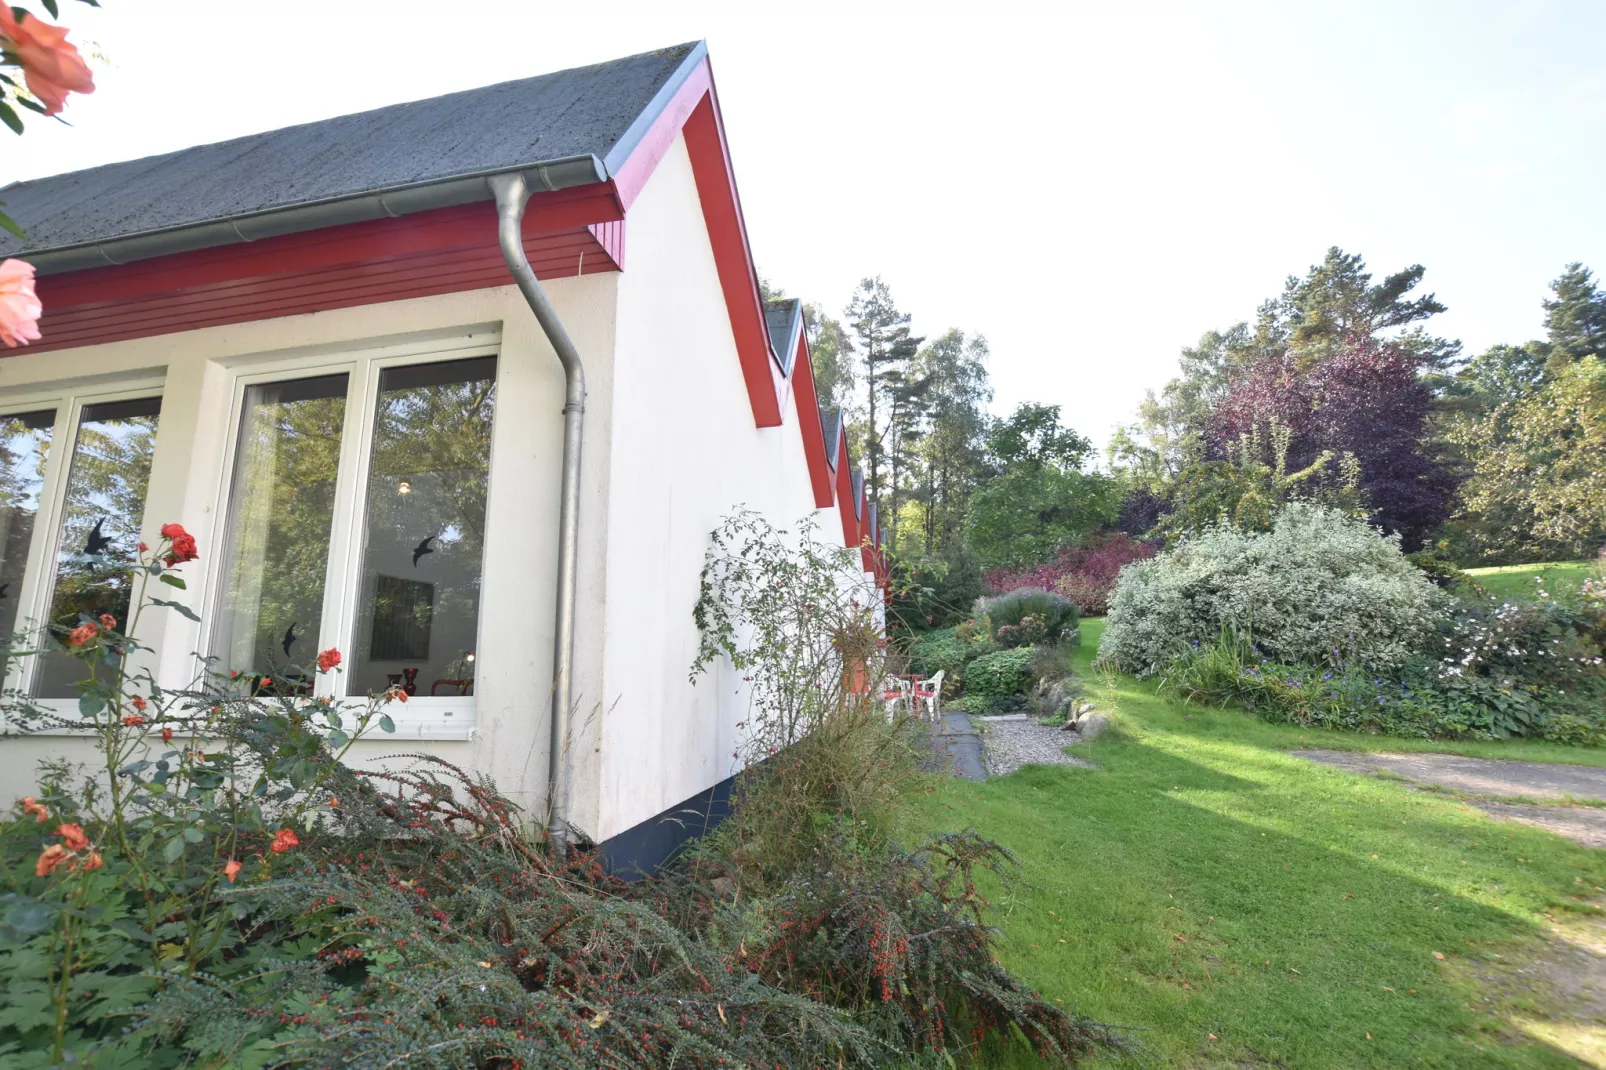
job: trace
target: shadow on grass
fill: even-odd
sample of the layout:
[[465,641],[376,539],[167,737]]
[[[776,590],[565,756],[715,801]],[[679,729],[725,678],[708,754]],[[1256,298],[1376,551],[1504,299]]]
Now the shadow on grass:
[[1604,857],[1534,830],[1498,825],[1457,800],[1416,795],[1397,784],[1320,767],[1236,736],[1225,723],[1196,734],[1173,705],[1125,682],[1119,686],[1117,719],[1127,733],[1077,750],[1100,765],[1097,771],[1039,765],[980,785],[935,780],[927,807],[934,827],[974,826],[1019,853],[1028,881],[998,900],[1008,963],[1049,995],[1098,1020],[1128,1025],[1160,1062],[1190,1066],[1576,1067],[1560,1052],[1512,1033],[1449,968],[1467,957],[1510,955],[1545,929],[1543,913],[1567,906],[1581,887],[1606,884]]

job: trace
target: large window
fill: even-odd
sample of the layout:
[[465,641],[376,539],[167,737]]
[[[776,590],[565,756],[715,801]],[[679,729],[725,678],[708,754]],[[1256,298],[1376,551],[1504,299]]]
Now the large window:
[[380,375],[365,493],[365,523],[353,665],[347,678],[350,694],[361,694],[409,684],[426,694],[471,693],[478,620],[494,393],[495,358],[488,358],[387,368]]
[[214,612],[213,653],[225,669],[282,680],[304,688],[322,639],[324,595],[349,375],[338,374],[246,386],[244,393],[219,602]]
[[220,575],[215,591],[209,649],[215,668],[270,679],[276,692],[311,693],[320,686],[311,668],[318,652],[333,645],[345,653],[342,693],[361,696],[399,687],[421,700],[407,708],[415,718],[436,699],[446,719],[473,694],[497,357],[481,353],[454,359],[360,357],[338,365],[307,366],[282,377],[256,375],[240,380],[237,432]]
[[[108,613],[125,623],[130,607],[133,563],[139,539],[161,402],[159,397],[114,397],[62,397],[49,405],[0,416],[0,628],[6,636],[16,633],[32,646],[48,635],[59,639],[83,618]],[[8,667],[7,683],[45,699],[74,699],[86,670],[82,662],[56,651]]]
[[[5,676],[4,652],[19,627],[18,610],[25,595],[25,579],[37,521],[56,412],[52,409],[0,416],[0,637],[7,645],[0,649],[0,677]],[[27,646],[27,637],[20,637],[19,646]]]

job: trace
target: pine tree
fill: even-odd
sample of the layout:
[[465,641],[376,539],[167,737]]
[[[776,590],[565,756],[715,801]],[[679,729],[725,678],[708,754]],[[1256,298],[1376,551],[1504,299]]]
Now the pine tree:
[[1554,299],[1543,302],[1547,335],[1553,348],[1550,355],[1550,374],[1557,374],[1568,364],[1588,355],[1606,356],[1606,293],[1597,286],[1590,270],[1580,263],[1575,262],[1567,265],[1562,275],[1551,283]]
[[855,335],[863,364],[866,406],[866,422],[862,455],[866,458],[868,495],[885,524],[888,518],[879,509],[885,488],[882,477],[885,465],[889,412],[896,407],[893,391],[906,384],[904,368],[917,353],[923,338],[912,336],[907,314],[898,311],[888,287],[879,277],[862,279],[844,315]]

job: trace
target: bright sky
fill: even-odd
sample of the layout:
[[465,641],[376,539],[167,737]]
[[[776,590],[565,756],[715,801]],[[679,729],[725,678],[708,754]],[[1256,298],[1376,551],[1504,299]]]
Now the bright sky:
[[55,173],[605,59],[691,39],[708,39],[755,255],[764,274],[789,292],[840,310],[860,276],[881,274],[923,334],[955,327],[989,336],[999,412],[1026,398],[1060,404],[1070,425],[1102,442],[1149,388],[1173,375],[1178,348],[1243,317],[1334,244],[1363,254],[1378,276],[1418,261],[1448,311],[1435,325],[1471,348],[1538,337],[1547,283],[1572,259],[1606,273],[1606,8],[1598,1],[1119,4],[798,3],[412,2],[405,0],[104,0],[100,11],[62,0],[62,21],[108,55],[96,94],[69,103],[70,130],[39,121],[0,158],[0,180]]

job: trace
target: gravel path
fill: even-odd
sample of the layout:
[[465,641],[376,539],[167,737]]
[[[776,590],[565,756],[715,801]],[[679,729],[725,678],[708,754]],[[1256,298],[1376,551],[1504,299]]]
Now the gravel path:
[[1592,806],[1540,805],[1486,801],[1490,798],[1579,799],[1606,801],[1606,769],[1564,764],[1485,759],[1431,753],[1379,754],[1314,749],[1291,752],[1299,757],[1359,773],[1389,773],[1417,783],[1441,786],[1487,799],[1471,803],[1494,817],[1538,826],[1587,846],[1606,848],[1606,807]]
[[1093,764],[1065,753],[1064,749],[1077,737],[1056,727],[1040,727],[1029,719],[1022,721],[999,721],[986,723],[983,738],[988,772],[993,776],[1005,776],[1028,764],[1061,764],[1093,768]]

